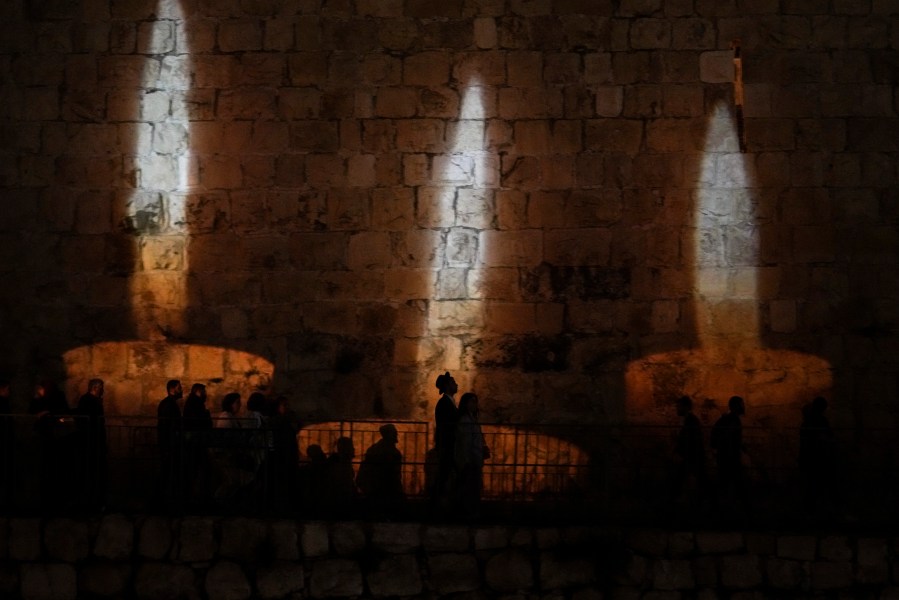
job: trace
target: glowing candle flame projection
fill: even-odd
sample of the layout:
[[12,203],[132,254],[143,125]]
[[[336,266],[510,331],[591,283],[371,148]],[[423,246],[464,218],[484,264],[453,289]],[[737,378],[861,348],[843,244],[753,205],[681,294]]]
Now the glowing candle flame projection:
[[196,118],[188,101],[191,93],[193,70],[185,14],[179,1],[160,0],[155,10],[156,20],[140,23],[141,54],[145,60],[140,90],[134,90],[137,114],[133,124],[135,142],[132,155],[123,157],[134,164],[135,185],[119,209],[122,226],[134,234],[135,262],[130,279],[130,305],[135,341],[103,341],[69,350],[64,357],[71,397],[83,392],[86,380],[99,376],[107,381],[107,414],[152,413],[168,378],[184,378],[188,382],[208,382],[211,397],[216,386],[233,390],[265,386],[274,377],[274,367],[267,359],[242,351],[210,345],[179,343],[170,340],[187,337],[188,277],[188,250],[191,234],[188,210],[191,194],[203,191],[197,161],[191,150],[191,119]]
[[831,364],[821,358],[794,351],[763,348],[761,339],[763,302],[772,300],[758,286],[766,268],[760,264],[758,199],[753,191],[755,180],[753,164],[754,155],[741,153],[734,118],[724,103],[719,103],[709,117],[698,177],[694,191],[693,301],[695,310],[698,347],[651,355],[629,364],[626,373],[628,417],[634,422],[666,421],[673,412],[675,398],[686,394],[695,400],[714,399],[719,407],[724,407],[731,395],[745,396],[749,407],[747,416],[754,420],[770,416],[776,421],[797,421],[800,415],[798,410],[784,412],[784,406],[797,407],[832,388]]

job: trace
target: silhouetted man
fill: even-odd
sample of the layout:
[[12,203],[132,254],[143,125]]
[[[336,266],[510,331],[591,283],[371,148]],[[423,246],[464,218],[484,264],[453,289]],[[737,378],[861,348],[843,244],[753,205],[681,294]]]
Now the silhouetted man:
[[827,402],[824,397],[817,397],[803,408],[803,419],[800,429],[800,442],[799,465],[803,480],[804,498],[807,509],[814,512],[822,508],[836,508],[833,504],[837,500],[838,488],[835,484],[835,438],[826,414]]
[[456,429],[459,415],[457,406],[454,397],[458,390],[458,385],[448,371],[437,377],[436,386],[441,395],[435,407],[435,448],[437,452],[438,468],[432,492],[432,502],[437,502],[447,494],[449,481],[454,469],[454,453]]
[[749,492],[742,460],[743,450],[742,425],[741,418],[745,413],[745,406],[743,398],[739,396],[732,396],[728,402],[729,412],[719,418],[712,429],[711,445],[716,451],[718,485],[722,500],[732,508],[737,504],[741,504],[747,515],[749,511]]
[[82,395],[74,412],[76,419],[76,428],[82,450],[83,469],[84,477],[82,482],[85,488],[82,498],[89,510],[103,510],[106,492],[107,444],[104,409],[103,405],[104,383],[102,379],[90,379],[88,386],[88,392]]
[[692,400],[687,396],[683,396],[677,400],[677,414],[683,419],[681,428],[678,434],[675,452],[679,460],[676,466],[675,471],[671,499],[675,501],[683,491],[684,486],[692,479],[695,483],[698,492],[705,493],[706,482],[705,455],[702,430],[700,422],[692,410]]
[[402,484],[401,473],[403,457],[397,446],[399,433],[393,424],[384,424],[379,429],[381,439],[366,450],[356,481],[358,487],[364,496],[373,517],[393,516],[405,499]]
[[159,403],[157,411],[158,421],[157,427],[159,451],[161,462],[161,489],[164,501],[170,508],[179,500],[181,486],[180,481],[181,470],[182,416],[179,400],[183,397],[183,389],[180,381],[174,379],[167,382],[166,388],[167,396]]

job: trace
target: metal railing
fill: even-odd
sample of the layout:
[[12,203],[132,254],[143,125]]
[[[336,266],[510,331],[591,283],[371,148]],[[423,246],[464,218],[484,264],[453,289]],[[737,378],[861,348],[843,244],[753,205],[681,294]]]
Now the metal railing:
[[[280,513],[312,516],[324,501],[314,493],[328,483],[316,474],[308,449],[316,445],[328,456],[341,436],[351,440],[355,451],[351,464],[355,475],[367,449],[380,439],[379,428],[389,422],[398,428],[402,488],[409,505],[426,505],[435,466],[432,449],[433,425],[425,422],[344,420],[304,425],[294,436],[295,449],[272,443],[278,432],[246,429],[229,433],[216,429],[205,432],[178,431],[172,446],[161,448],[156,418],[136,416],[106,417],[99,428],[92,429],[75,417],[67,417],[48,429],[36,428],[34,415],[0,416],[4,434],[0,459],[0,502],[6,513],[114,510],[138,511]],[[503,507],[502,515],[526,514],[530,509],[542,515],[649,523],[670,515],[701,519],[730,514],[734,508],[719,496],[715,466],[705,429],[707,481],[673,485],[678,462],[674,452],[678,427],[622,425],[588,425],[482,424],[482,429],[491,454],[483,469],[483,501]],[[811,514],[822,504],[832,504],[827,515],[857,523],[894,523],[899,487],[896,477],[899,449],[893,429],[858,430],[834,429],[834,461],[826,482],[809,493],[808,482],[798,467],[799,431],[795,428],[764,429],[747,427],[743,430],[746,494],[758,522],[794,522]],[[408,518],[421,515],[410,510]]]

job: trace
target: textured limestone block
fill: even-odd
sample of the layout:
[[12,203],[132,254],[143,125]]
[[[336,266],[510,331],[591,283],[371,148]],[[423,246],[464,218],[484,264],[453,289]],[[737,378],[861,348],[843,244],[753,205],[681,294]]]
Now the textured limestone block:
[[862,538],[857,541],[857,571],[856,576],[860,583],[869,584],[885,583],[889,577],[889,570],[887,558],[888,553],[886,540],[880,539]]
[[358,554],[365,548],[366,542],[366,536],[365,531],[361,522],[343,522],[333,524],[331,534],[331,545],[336,553],[341,556],[352,556]]
[[467,527],[459,526],[438,526],[426,526],[422,535],[422,542],[426,551],[431,552],[464,551],[470,549],[471,539],[470,531]]
[[256,587],[260,596],[265,599],[286,597],[291,594],[302,592],[304,588],[304,572],[301,565],[294,563],[283,563],[257,570],[256,579]]
[[476,550],[488,550],[508,547],[509,540],[509,531],[506,527],[495,526],[493,527],[479,527],[474,532],[474,545]]
[[470,554],[442,554],[428,555],[428,575],[429,587],[441,595],[462,592],[470,592],[476,590],[480,587],[480,577],[477,562],[474,556]]
[[52,519],[47,522],[44,528],[44,545],[49,556],[67,562],[75,562],[88,556],[90,551],[88,526],[86,522],[67,519]]
[[422,581],[418,561],[414,555],[396,555],[386,557],[378,562],[368,573],[366,577],[369,589],[373,596],[377,597],[404,596],[412,596],[422,592]]
[[[664,532],[656,530],[638,530],[627,533],[625,542],[628,547],[637,553],[649,556],[664,556],[667,550],[668,537]],[[697,542],[699,541],[697,535]]]
[[828,536],[822,538],[819,543],[819,554],[820,558],[831,561],[850,561],[853,557],[853,549],[847,537],[843,536]]
[[593,563],[587,558],[568,558],[553,553],[545,552],[540,556],[540,569],[539,576],[541,589],[549,590],[574,586],[591,584],[595,579],[595,569]]
[[703,52],[700,56],[700,75],[701,81],[708,83],[725,83],[732,82],[734,78],[733,51],[713,51]]
[[372,534],[371,544],[373,548],[386,552],[395,553],[411,552],[421,546],[420,525],[412,523],[374,523],[371,528]]
[[327,555],[329,551],[329,536],[327,524],[318,522],[320,523],[307,523],[302,526],[301,541],[301,548],[304,557],[315,557]]
[[788,589],[795,588],[800,585],[801,581],[802,573],[801,563],[799,561],[776,558],[771,557],[766,562],[767,582],[773,587],[779,589]]
[[743,589],[755,587],[762,583],[762,576],[759,557],[751,555],[736,555],[734,556],[726,556],[721,559],[721,582],[725,587],[732,588],[739,588]]
[[79,569],[78,578],[79,592],[104,597],[113,597],[122,595],[125,591],[132,573],[132,569],[130,565],[107,563],[91,564]]
[[300,557],[299,546],[299,536],[296,521],[285,520],[283,521],[273,521],[270,525],[268,535],[268,540],[274,550],[274,557],[278,560],[295,560]]
[[816,556],[817,538],[813,536],[782,536],[778,539],[777,546],[777,555],[782,558],[809,561],[814,560]]
[[809,566],[811,588],[814,590],[830,590],[843,588],[847,588],[853,584],[853,570],[852,563],[847,561],[835,562],[824,562],[816,561]]
[[531,559],[521,550],[514,549],[505,551],[492,557],[487,561],[485,571],[485,579],[488,586],[492,589],[499,592],[512,592],[531,589],[534,584],[534,577]]
[[77,595],[77,580],[75,568],[66,564],[23,564],[20,573],[22,598],[30,600],[62,600],[75,599]]
[[693,565],[694,575],[698,587],[717,587],[719,584],[719,579],[717,557],[707,556],[703,556],[693,559]]
[[510,546],[516,548],[526,548],[534,545],[534,532],[529,528],[523,527],[513,531],[510,540]]
[[134,543],[134,523],[123,515],[106,515],[101,521],[94,547],[94,554],[99,557],[114,560],[124,560],[132,555]]
[[265,542],[268,536],[267,526],[265,522],[259,519],[241,518],[231,518],[221,521],[221,539],[219,552],[221,556],[228,558],[236,558],[250,560],[258,556],[258,550]]
[[223,561],[215,564],[207,572],[205,580],[205,587],[208,597],[224,600],[245,600],[251,596],[251,588],[246,576],[240,566],[234,563]]
[[353,596],[362,594],[362,575],[358,564],[354,561],[343,559],[317,560],[309,565],[311,571],[310,582],[310,592],[312,596],[317,598],[328,597]]
[[35,560],[41,555],[41,524],[39,519],[22,519],[14,518],[9,520],[9,558],[13,560]]
[[668,554],[672,557],[678,558],[687,556],[693,553],[695,549],[695,535],[691,532],[673,532],[668,535]]
[[139,527],[138,544],[137,550],[140,556],[157,560],[166,558],[172,545],[173,537],[170,519],[162,517],[148,517],[140,523]]
[[480,263],[489,266],[508,266],[512,267],[521,266],[537,266],[543,259],[543,233],[537,230],[505,231],[488,230],[480,232],[478,243]]
[[198,517],[186,517],[181,520],[176,555],[178,560],[182,562],[200,562],[212,560],[217,548],[214,533],[214,522],[212,518]]
[[696,536],[697,547],[700,553],[705,554],[715,554],[735,552],[741,551],[744,547],[744,543],[743,536],[739,533],[715,532],[698,532]]
[[673,560],[662,559],[654,561],[652,572],[652,580],[655,588],[661,590],[668,590],[691,589],[695,586],[695,583],[690,561],[685,560]]

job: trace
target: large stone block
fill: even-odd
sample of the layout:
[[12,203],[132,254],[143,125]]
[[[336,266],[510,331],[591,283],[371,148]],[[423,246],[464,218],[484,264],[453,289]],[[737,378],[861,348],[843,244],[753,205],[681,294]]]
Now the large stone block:
[[375,549],[391,553],[403,553],[412,551],[421,546],[420,525],[413,523],[373,523],[372,528],[371,546]]
[[79,592],[107,598],[114,597],[120,597],[125,594],[132,575],[132,566],[125,564],[105,563],[87,565],[79,569],[78,578]]
[[540,555],[540,566],[539,577],[541,590],[550,590],[592,584],[596,578],[595,566],[589,558],[579,558],[564,556],[560,553],[545,552]]
[[206,575],[205,582],[205,587],[208,597],[224,600],[246,600],[251,596],[252,590],[246,575],[240,566],[234,563],[222,561],[217,563],[210,568]]
[[369,590],[374,597],[401,597],[419,594],[422,590],[422,581],[418,561],[414,555],[405,554],[385,557],[369,570],[366,577]]
[[428,566],[428,580],[430,588],[442,595],[463,592],[470,592],[480,588],[480,578],[477,561],[472,554],[453,553],[451,554],[439,554],[429,555],[427,560]]
[[[221,538],[219,553],[222,557],[247,560],[258,558],[259,552],[267,542],[268,538],[267,524],[263,520],[246,518],[231,518],[221,521]],[[266,547],[267,551],[271,547]]]
[[354,561],[343,559],[321,559],[310,563],[308,568],[311,572],[310,581],[310,592],[313,597],[320,598],[330,597],[353,596],[361,594],[363,589],[362,582],[362,574],[358,564]]
[[217,549],[215,537],[215,523],[212,518],[204,517],[185,517],[180,522],[180,528],[175,556],[180,562],[202,562],[211,560],[214,556]]
[[29,600],[73,600],[78,597],[76,570],[72,565],[52,563],[54,564],[23,564],[20,571],[21,589],[21,598]]
[[329,551],[329,534],[327,524],[319,522],[314,523],[306,523],[302,526],[301,541],[301,547],[304,558],[317,557],[327,555]]
[[663,590],[668,590],[691,589],[695,586],[691,563],[687,560],[674,560],[660,559],[653,562],[652,576],[653,584],[656,589]]
[[90,551],[88,526],[86,522],[72,519],[51,519],[44,526],[44,545],[50,557],[67,562],[75,562],[87,557]]
[[26,561],[36,560],[41,555],[41,519],[29,518],[25,519],[19,518],[12,518],[9,522],[9,558],[13,560]]
[[289,595],[302,592],[304,588],[304,571],[301,565],[291,562],[258,569],[256,575],[256,587],[261,598],[268,599],[289,597]]
[[471,544],[471,534],[468,528],[463,526],[435,526],[426,526],[422,535],[422,540],[425,550],[429,552],[464,551],[469,549]]
[[498,592],[511,592],[529,590],[534,587],[534,576],[532,562],[529,556],[522,551],[517,549],[505,551],[492,557],[487,561],[485,569],[485,579],[488,586]]
[[124,560],[130,557],[134,550],[134,523],[128,518],[123,515],[106,515],[101,521],[93,551],[96,556],[113,560]]
[[365,531],[361,522],[342,522],[333,524],[331,534],[331,545],[336,553],[341,556],[353,556],[358,554],[364,550],[367,541]]

